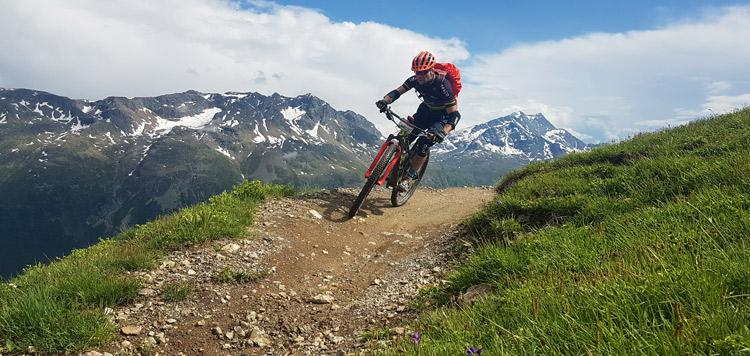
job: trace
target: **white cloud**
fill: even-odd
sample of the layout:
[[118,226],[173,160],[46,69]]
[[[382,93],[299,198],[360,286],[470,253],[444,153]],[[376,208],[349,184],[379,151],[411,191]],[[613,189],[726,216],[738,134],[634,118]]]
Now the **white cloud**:
[[[459,128],[490,120],[514,111],[543,112],[555,126],[569,129],[589,141],[603,141],[679,122],[724,111],[750,102],[750,70],[750,47],[743,45],[750,36],[750,6],[710,9],[698,20],[684,21],[653,30],[611,34],[599,33],[556,41],[521,45],[498,52],[470,57],[465,44],[458,39],[435,38],[372,22],[361,23],[333,22],[317,10],[258,1],[244,3],[247,9],[226,0],[101,1],[97,0],[28,0],[0,2],[0,30],[4,35],[0,61],[0,86],[33,88],[75,98],[98,99],[111,95],[147,96],[194,90],[206,92],[248,91],[289,96],[312,93],[339,110],[353,110],[371,119],[382,130],[391,128],[377,112],[373,102],[402,83],[410,75],[409,66],[412,57],[421,50],[432,50],[440,61],[459,62],[465,87],[459,101],[463,118]],[[419,102],[411,92],[393,105],[400,114],[411,114]]]
[[522,45],[498,53],[479,56],[477,63],[465,70],[467,77],[474,79],[474,84],[466,89],[471,102],[477,103],[477,112],[484,113],[490,112],[499,113],[510,110],[541,111],[557,126],[569,128],[602,141],[612,138],[623,138],[632,133],[651,130],[709,115],[708,107],[725,111],[750,103],[750,72],[746,69],[750,60],[750,47],[743,45],[750,36],[750,6],[710,10],[702,19],[689,23],[684,22],[655,30],[613,34],[599,33],[559,41]]
[[733,96],[710,96],[707,98],[707,102],[700,105],[700,109],[684,108],[675,109],[675,118],[683,123],[691,120],[696,117],[705,117],[723,114],[730,113],[739,108],[750,106],[750,93],[748,94]]
[[708,93],[718,93],[725,92],[729,90],[733,87],[732,83],[728,81],[714,81],[716,82],[711,82],[707,84],[707,88],[706,88]]
[[378,116],[374,102],[409,77],[411,58],[421,50],[432,50],[440,59],[453,61],[469,58],[464,44],[457,39],[439,39],[371,22],[356,24],[348,22],[334,23],[317,11],[300,7],[280,6],[267,2],[251,2],[246,10],[234,3],[217,0],[180,0],[115,2],[94,0],[28,0],[1,2],[0,7],[0,32],[6,34],[0,57],[0,87],[28,87],[75,98],[98,99],[109,95],[144,96],[165,94],[193,89],[206,92],[255,91],[266,94],[277,92],[288,97],[312,92],[339,110],[354,110],[369,117]]

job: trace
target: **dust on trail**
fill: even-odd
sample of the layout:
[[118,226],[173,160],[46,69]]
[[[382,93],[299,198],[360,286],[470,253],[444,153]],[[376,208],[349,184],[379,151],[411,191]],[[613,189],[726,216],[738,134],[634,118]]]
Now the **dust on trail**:
[[[440,189],[420,188],[406,205],[396,208],[390,204],[390,191],[376,186],[354,219],[347,219],[348,210],[359,189],[339,189],[269,201],[257,210],[255,223],[247,229],[258,238],[241,241],[226,240],[176,253],[165,258],[160,270],[140,273],[148,283],[144,296],[133,305],[116,312],[117,326],[141,326],[141,333],[124,337],[115,348],[134,350],[136,345],[147,342],[162,355],[339,355],[356,354],[361,344],[360,333],[371,328],[402,325],[414,316],[406,306],[424,285],[440,282],[456,236],[456,226],[491,200],[495,194],[491,188],[454,188]],[[266,278],[247,284],[215,284],[209,279],[226,267],[236,270],[259,270],[271,272]],[[193,293],[188,300],[180,302],[163,302],[159,297],[159,290],[165,283],[177,281],[193,285]]]

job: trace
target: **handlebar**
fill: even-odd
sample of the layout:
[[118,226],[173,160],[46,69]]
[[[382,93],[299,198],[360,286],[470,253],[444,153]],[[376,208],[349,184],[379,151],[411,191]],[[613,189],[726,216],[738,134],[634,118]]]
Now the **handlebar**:
[[403,128],[398,123],[402,123],[405,125],[411,130],[415,130],[418,132],[418,136],[425,136],[430,137],[434,135],[426,130],[425,130],[418,127],[408,120],[400,116],[396,113],[392,111],[390,107],[387,107],[384,112],[387,118],[395,123],[399,128]]

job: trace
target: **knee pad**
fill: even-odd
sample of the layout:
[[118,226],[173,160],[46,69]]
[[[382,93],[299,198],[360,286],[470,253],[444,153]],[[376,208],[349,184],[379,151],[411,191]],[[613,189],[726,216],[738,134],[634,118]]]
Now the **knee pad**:
[[423,157],[428,155],[430,146],[435,143],[433,141],[425,137],[420,137],[416,143],[415,145],[416,151],[419,156],[423,156]]

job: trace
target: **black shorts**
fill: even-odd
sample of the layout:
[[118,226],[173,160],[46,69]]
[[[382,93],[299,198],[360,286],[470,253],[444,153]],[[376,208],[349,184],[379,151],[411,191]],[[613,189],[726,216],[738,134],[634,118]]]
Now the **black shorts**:
[[[421,103],[418,108],[416,113],[413,115],[414,119],[414,124],[418,127],[425,130],[435,132],[444,130],[444,127],[447,123],[447,113],[446,109],[432,110],[426,104]],[[429,148],[434,144],[434,141],[426,137],[420,137],[416,144],[417,154],[421,156],[427,156],[429,152]],[[413,133],[410,137],[410,143],[416,138],[416,133]]]

